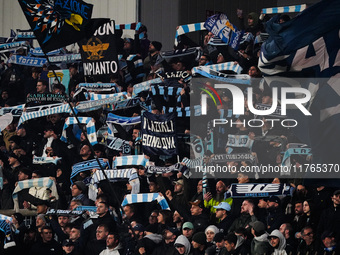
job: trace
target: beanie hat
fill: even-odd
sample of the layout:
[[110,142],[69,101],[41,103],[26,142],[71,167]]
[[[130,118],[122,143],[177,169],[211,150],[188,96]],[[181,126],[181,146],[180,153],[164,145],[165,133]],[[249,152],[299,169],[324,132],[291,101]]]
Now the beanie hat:
[[156,41],[152,41],[151,43],[155,48],[157,51],[160,51],[162,47],[162,44],[160,42]]
[[38,218],[42,219],[46,224],[46,221],[45,214],[38,214],[37,217]]
[[197,243],[202,245],[206,244],[206,236],[204,232],[199,232],[195,234],[194,235],[192,239],[192,241],[196,242]]
[[158,229],[157,225],[155,224],[149,224],[145,229],[146,232],[157,233]]
[[20,213],[14,213],[13,215],[14,217],[18,222],[20,224],[23,222],[24,218],[22,214]]
[[86,185],[81,181],[77,181],[72,185],[76,185],[78,189],[82,191],[83,195],[86,191]]

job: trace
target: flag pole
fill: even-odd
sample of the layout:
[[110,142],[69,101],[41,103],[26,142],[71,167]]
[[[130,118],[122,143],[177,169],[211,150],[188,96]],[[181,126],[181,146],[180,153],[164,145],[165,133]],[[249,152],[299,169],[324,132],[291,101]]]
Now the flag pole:
[[[105,172],[103,167],[98,158],[95,154],[93,147],[89,141],[87,135],[86,135],[84,126],[82,127],[77,115],[77,114],[73,107],[71,101],[70,103],[70,98],[64,91],[63,93],[69,106],[71,110],[81,131],[85,138],[86,143],[87,142],[92,154],[94,155],[94,157],[99,165],[104,177],[108,184],[110,191],[113,195],[119,206],[119,209],[123,211],[122,209],[123,209],[116,194],[113,189],[107,176]],[[62,85],[54,69],[52,67],[52,71],[54,75],[57,80],[58,85]],[[52,66],[52,64],[49,59],[46,53],[43,50],[44,54],[45,58],[46,58],[49,65],[50,66]],[[120,218],[121,221],[121,214],[118,213],[118,217]]]

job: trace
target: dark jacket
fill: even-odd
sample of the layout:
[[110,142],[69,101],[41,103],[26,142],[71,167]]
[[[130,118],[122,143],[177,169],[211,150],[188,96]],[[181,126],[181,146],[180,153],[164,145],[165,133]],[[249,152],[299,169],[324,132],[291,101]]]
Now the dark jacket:
[[50,242],[46,243],[39,241],[33,245],[30,251],[29,250],[29,255],[58,255],[62,254],[62,248],[60,244],[59,243],[52,239]]
[[229,229],[228,233],[229,232],[230,233],[234,231],[239,228],[244,228],[249,225],[250,222],[253,222],[257,220],[256,216],[255,215],[251,216],[247,213],[242,213],[240,217],[236,218]]
[[92,239],[86,246],[86,248],[84,252],[85,255],[99,255],[105,248],[106,250],[106,240],[102,240]]
[[151,234],[147,235],[140,240],[138,241],[136,249],[136,254],[139,254],[138,250],[140,249],[138,248],[144,247],[145,249],[145,253],[148,254],[152,254],[155,248],[160,244],[162,240],[162,236],[158,234]]
[[279,228],[284,221],[284,215],[281,210],[280,207],[278,208],[268,210],[269,213],[268,214],[267,218],[266,218],[267,232],[270,233],[274,230]]
[[340,207],[335,207],[332,205],[331,207],[323,211],[321,215],[320,220],[318,225],[317,234],[319,237],[326,230],[328,230],[337,233],[336,239],[340,238],[340,230],[339,232],[340,226]]

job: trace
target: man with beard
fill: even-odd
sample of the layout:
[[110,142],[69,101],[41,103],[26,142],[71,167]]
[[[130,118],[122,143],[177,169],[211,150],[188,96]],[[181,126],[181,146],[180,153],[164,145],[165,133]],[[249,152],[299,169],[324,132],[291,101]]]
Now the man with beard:
[[162,45],[161,43],[157,41],[154,41],[150,43],[149,48],[149,52],[148,56],[144,59],[144,69],[146,73],[150,72],[151,68],[151,66],[155,64],[159,54],[162,47]]
[[292,224],[294,227],[294,233],[296,233],[296,238],[300,238],[302,236],[300,235],[301,227],[300,229],[297,227],[301,225],[300,222],[302,218],[301,217],[303,214],[303,201],[298,200],[295,202],[295,206],[294,209],[295,215]]
[[86,144],[82,146],[80,150],[79,154],[81,158],[80,162],[81,161],[86,161],[90,160],[94,158],[90,148],[89,145]]
[[215,197],[212,197],[212,193],[208,192],[204,195],[204,204],[205,208],[211,209],[210,210],[211,215],[215,215],[216,210],[217,209],[213,207],[216,206],[220,204],[221,202],[225,202],[229,204],[231,206],[233,201],[232,198],[228,198],[226,199],[224,198],[224,194],[227,190],[227,188],[224,182],[220,180],[216,184],[216,193]]
[[271,233],[274,230],[279,228],[284,221],[284,215],[281,210],[281,206],[280,208],[281,203],[280,199],[276,196],[270,196],[267,202],[267,207],[268,215],[266,219],[267,228],[267,232]]
[[163,230],[163,231],[162,235],[163,239],[160,245],[153,251],[152,255],[167,255],[174,254],[175,249],[174,247],[174,243],[176,239],[180,234],[180,231],[175,228],[170,228]]
[[233,222],[233,219],[231,215],[230,214],[231,208],[229,204],[225,202],[221,202],[218,206],[214,206],[214,207],[216,210],[216,218],[219,219],[219,222],[217,226],[221,233],[228,233],[228,230]]
[[246,228],[249,224],[249,223],[257,221],[257,219],[255,215],[254,214],[254,202],[250,199],[245,199],[242,204],[241,209],[241,215],[237,218],[234,221],[228,231],[230,233],[234,232],[237,229],[242,228]]
[[179,179],[173,183],[174,185],[174,196],[172,196],[172,194],[170,190],[167,190],[166,195],[170,202],[170,206],[176,210],[178,210],[178,208],[182,208],[182,210],[189,212],[187,191],[187,187],[186,180],[184,179]]
[[107,235],[106,244],[107,248],[99,254],[102,255],[115,255],[124,254],[123,251],[123,247],[119,240],[120,238],[118,234],[114,233],[109,233],[108,237]]
[[48,157],[46,148],[50,147],[53,149],[54,155],[55,156],[60,156],[64,158],[64,156],[68,153],[65,153],[67,150],[65,143],[62,142],[54,131],[54,126],[50,123],[45,126],[44,132],[44,136],[43,140],[39,144],[36,153],[37,156]]
[[297,254],[315,254],[317,251],[317,244],[315,238],[313,229],[311,227],[307,226],[308,227],[303,228],[301,232],[301,235],[303,240],[299,245],[297,250]]

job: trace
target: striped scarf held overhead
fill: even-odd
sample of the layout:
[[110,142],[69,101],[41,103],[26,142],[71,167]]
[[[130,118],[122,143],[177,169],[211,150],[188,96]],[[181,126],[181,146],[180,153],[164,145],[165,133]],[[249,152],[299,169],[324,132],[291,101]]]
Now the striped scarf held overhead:
[[[86,127],[87,137],[92,146],[93,145],[97,143],[97,138],[95,126],[95,122],[93,118],[87,117],[78,117],[79,122],[82,124],[86,124]],[[66,143],[67,141],[67,136],[66,129],[71,125],[78,124],[75,117],[70,117],[66,119],[63,129],[62,134],[62,135],[60,138],[60,140]]]
[[132,125],[139,124],[141,121],[141,116],[133,117],[126,117],[120,116],[110,113],[109,113],[107,117],[106,123],[109,125],[110,123],[115,124],[121,125],[123,126],[128,125]]
[[158,85],[153,85],[155,86],[151,86],[151,91],[154,96],[160,96],[160,95],[165,97],[166,96],[178,96],[177,101],[178,102],[182,101],[181,100],[181,98],[180,94],[182,90],[182,88],[180,87],[164,86]]
[[162,81],[162,79],[160,78],[155,78],[157,79],[150,80],[137,84],[136,83],[133,87],[133,97],[136,97],[140,92],[144,91],[148,91],[150,89],[151,85],[152,84],[157,83],[161,83]]
[[[239,64],[235,64],[234,62],[226,62],[224,63],[211,65],[207,65],[206,67],[213,70],[217,72],[222,71],[233,71],[238,74],[240,74],[241,73],[243,69],[242,68]],[[199,68],[200,67],[195,67],[192,69],[192,73],[195,74]]]
[[[131,193],[134,194],[138,194],[140,191],[140,183],[137,172],[135,168],[131,168],[127,169],[114,169],[104,170],[107,176],[110,181],[115,181],[121,179],[128,179],[131,186],[132,186],[132,189]],[[105,180],[105,177],[102,171],[96,171],[92,176],[91,184],[95,185],[99,183],[101,181]]]
[[43,187],[47,188],[51,190],[51,196],[56,198],[57,201],[59,198],[55,182],[46,176],[45,178],[37,178],[28,180],[20,181],[18,183],[13,193],[14,209],[17,213],[19,210],[18,197],[18,193],[24,189],[28,189],[32,187]]
[[169,107],[163,106],[163,110],[165,114],[175,112],[178,118],[179,117],[184,117],[197,116],[201,116],[201,105],[196,105],[192,107],[190,107],[190,106],[182,108],[180,107]]
[[[71,110],[68,104],[62,104],[62,105],[50,108],[43,110],[39,110],[32,112],[23,112],[19,120],[18,126],[20,126],[22,123],[31,119],[42,117],[54,114],[63,113],[71,113]],[[48,105],[44,105],[46,106],[40,106],[43,107],[48,107]]]
[[[71,174],[70,179],[72,184],[73,183],[72,179],[78,174],[82,172],[89,171],[93,169],[101,169],[96,159],[92,159],[94,160],[90,160],[77,163],[73,165]],[[108,160],[103,158],[98,158],[99,162],[104,169],[105,169],[109,168],[109,164]]]
[[105,99],[109,98],[114,100],[115,101],[120,101],[125,99],[124,96],[126,96],[127,93],[126,92],[122,92],[113,94],[98,94],[91,92],[86,92],[84,93],[86,98],[91,98],[88,100],[98,100]]
[[136,23],[132,23],[122,24],[116,24],[115,27],[116,30],[133,30],[138,31],[139,29],[142,25],[142,23],[140,22]]
[[1,116],[7,113],[12,113],[13,116],[20,117],[25,106],[25,104],[23,104],[19,105],[10,107],[2,107],[0,110],[0,114]]
[[5,249],[11,247],[11,246],[15,246],[15,244],[12,237],[11,236],[12,231],[11,230],[10,224],[5,221],[7,220],[0,220],[0,231],[4,232],[4,233],[6,237],[4,241],[4,247]]
[[39,164],[40,165],[45,164],[49,164],[53,163],[53,164],[57,165],[58,161],[60,161],[63,159],[60,157],[38,157],[34,155],[33,158],[33,162],[31,163],[35,164]]
[[113,168],[119,167],[122,166],[130,166],[134,165],[141,166],[146,166],[146,165],[149,161],[148,159],[143,156],[145,155],[131,155],[133,156],[128,156],[116,157],[116,158],[113,162]]
[[205,26],[204,28],[204,23],[206,22],[200,22],[202,23],[197,23],[182,25],[177,28],[175,38],[175,43],[174,41],[175,46],[177,46],[179,42],[178,41],[178,37],[183,34],[190,33],[188,32],[193,32],[197,31],[206,30]]
[[14,220],[10,217],[2,214],[0,214],[0,221],[4,221],[2,220],[6,221],[7,220],[11,222]]
[[163,210],[170,210],[170,208],[165,198],[157,193],[143,193],[141,194],[130,194],[126,195],[126,196],[122,203],[122,206],[124,206],[128,204],[139,203],[148,203],[156,200]]
[[290,13],[301,12],[307,8],[307,5],[305,4],[303,4],[301,5],[288,6],[280,7],[266,8],[262,9],[261,14],[269,14],[286,13]]

